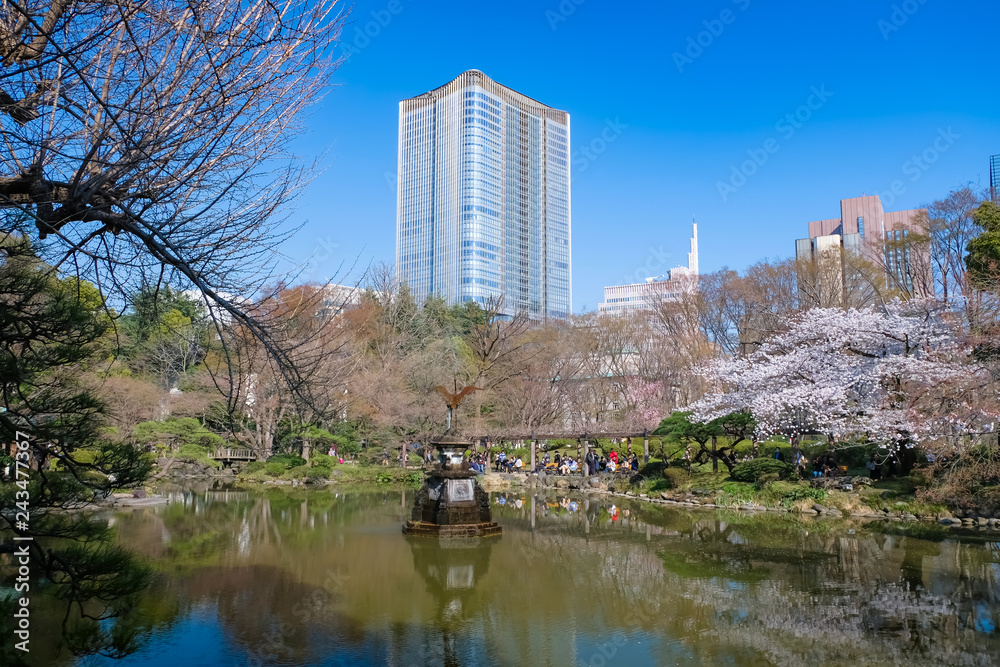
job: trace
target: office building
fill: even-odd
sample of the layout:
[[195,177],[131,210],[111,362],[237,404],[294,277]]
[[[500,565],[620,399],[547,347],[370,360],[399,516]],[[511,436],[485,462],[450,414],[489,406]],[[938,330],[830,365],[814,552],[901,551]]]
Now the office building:
[[506,315],[524,312],[535,318],[566,317],[571,313],[571,211],[570,206],[569,115],[495,82],[481,72],[471,69],[440,88],[400,102],[397,213],[397,273],[418,299],[437,294],[452,304],[503,296]]
[[[927,209],[917,209],[891,212],[884,210],[878,195],[864,196],[840,200],[841,215],[837,218],[808,222],[808,238],[796,239],[796,260],[808,260],[820,269],[811,277],[822,283],[817,290],[819,305],[841,305],[852,290],[852,281],[856,278],[859,285],[867,281],[860,275],[861,263],[848,261],[848,255],[862,259],[867,263],[879,267],[885,274],[884,287],[899,290],[913,296],[925,295],[933,292],[929,258],[929,249],[926,244],[913,244],[908,241],[912,234],[924,234],[923,223],[927,218]],[[800,292],[803,288],[803,273],[800,269]]]
[[1000,204],[1000,155],[993,155],[990,159],[990,190],[991,200],[995,203]]
[[623,315],[656,308],[659,303],[679,300],[684,295],[698,290],[698,247],[697,224],[692,222],[692,235],[687,267],[679,266],[672,269],[664,276],[647,278],[644,282],[604,287],[604,302],[598,305],[598,315]]

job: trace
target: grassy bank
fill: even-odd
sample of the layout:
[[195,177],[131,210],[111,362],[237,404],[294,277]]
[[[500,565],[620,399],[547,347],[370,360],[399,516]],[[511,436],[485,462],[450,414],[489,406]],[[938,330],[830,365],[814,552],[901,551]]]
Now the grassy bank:
[[615,484],[615,490],[657,495],[664,492],[674,496],[694,495],[721,506],[735,506],[747,504],[786,509],[805,509],[816,503],[848,513],[857,512],[882,512],[928,516],[946,513],[946,506],[926,502],[918,498],[917,491],[925,481],[918,477],[906,477],[877,481],[869,485],[859,484],[851,491],[830,490],[813,487],[808,481],[792,479],[783,480],[765,475],[760,481],[753,483],[733,480],[724,466],[714,473],[710,464],[692,466],[688,469],[677,467],[662,468],[657,460],[652,461],[630,481],[623,479]]
[[396,485],[419,486],[423,481],[423,472],[411,468],[353,463],[340,464],[327,455],[314,455],[308,463],[296,456],[273,457],[267,462],[255,462],[244,467],[236,478],[239,483],[248,484],[262,484],[280,482],[293,482],[317,484],[338,483],[369,485]]

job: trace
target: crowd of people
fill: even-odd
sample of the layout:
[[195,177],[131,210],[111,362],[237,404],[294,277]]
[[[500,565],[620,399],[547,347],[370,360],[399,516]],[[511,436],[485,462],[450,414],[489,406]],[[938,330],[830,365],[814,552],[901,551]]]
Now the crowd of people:
[[[542,450],[533,470],[517,451],[525,451],[523,446],[509,452],[501,443],[498,448],[491,442],[485,439],[480,443],[484,450],[474,452],[469,458],[469,468],[483,475],[491,465],[494,471],[504,473],[529,472],[544,472],[551,475],[565,475],[582,474],[586,468],[589,475],[604,473],[633,474],[640,469],[639,456],[631,451],[631,442],[627,439],[622,440],[612,439],[612,447],[605,453],[601,450],[588,448],[585,455],[581,456],[581,448],[578,443],[576,455]],[[832,449],[816,456],[812,462],[800,450],[794,453],[790,462],[800,477],[833,477],[845,474],[845,466],[839,465]],[[876,480],[883,476],[892,476],[896,471],[896,461],[891,457],[880,463],[873,454],[867,465],[870,476]],[[732,456],[733,463],[747,462],[763,455],[786,461],[786,454],[780,449],[776,449],[773,454],[761,452],[755,442],[753,448],[741,457]],[[424,450],[424,462],[430,464],[433,460],[432,448],[427,446]],[[690,446],[685,451],[683,457],[684,461],[692,461],[692,452]],[[383,450],[383,463],[388,464],[390,454]],[[337,456],[335,448],[331,448],[331,456]]]
[[[611,448],[606,454],[595,449],[588,449],[585,456],[580,457],[580,446],[576,456],[543,450],[533,470],[515,450],[509,453],[501,446],[498,452],[491,442],[483,441],[484,449],[469,456],[469,468],[480,474],[484,474],[490,465],[495,472],[508,473],[532,471],[555,475],[570,475],[583,473],[585,467],[589,475],[596,475],[603,472],[629,474],[638,472],[640,465],[638,456],[631,452],[631,445],[622,444],[621,451]],[[816,456],[812,462],[800,451],[794,453],[790,462],[800,477],[833,477],[845,474],[845,467],[838,465],[832,450]],[[870,476],[876,480],[883,476],[892,476],[895,471],[895,460],[891,457],[885,462],[878,462],[874,453],[867,465]],[[750,461],[763,455],[755,442],[753,450],[738,458],[734,456],[734,463]],[[433,461],[432,448],[424,448],[424,461],[429,464]],[[776,449],[772,457],[784,461],[787,455],[780,449]],[[383,464],[388,464],[390,456],[388,450],[383,450]],[[692,454],[689,446],[682,457],[691,462]],[[331,447],[330,456],[337,457],[336,449]],[[612,445],[621,443],[612,441]]]
[[[612,449],[607,455],[600,455],[590,450],[583,458],[555,453],[545,452],[537,462],[533,471],[559,475],[570,475],[584,472],[584,466],[590,475],[595,475],[601,472],[637,472],[639,468],[639,457],[635,454],[620,453]],[[493,456],[493,467],[496,472],[510,473],[526,471],[529,467],[519,455],[513,453],[509,455],[505,450],[501,450]],[[478,461],[479,471],[485,468],[485,455],[478,455]]]

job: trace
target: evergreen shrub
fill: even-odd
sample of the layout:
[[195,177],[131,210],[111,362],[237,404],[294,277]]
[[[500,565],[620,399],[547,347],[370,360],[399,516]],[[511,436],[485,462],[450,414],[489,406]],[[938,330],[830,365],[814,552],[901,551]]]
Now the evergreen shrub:
[[794,479],[796,470],[790,465],[780,460],[765,458],[758,458],[735,466],[732,471],[731,478],[736,481],[750,483],[757,483],[763,475],[777,474],[780,479]]

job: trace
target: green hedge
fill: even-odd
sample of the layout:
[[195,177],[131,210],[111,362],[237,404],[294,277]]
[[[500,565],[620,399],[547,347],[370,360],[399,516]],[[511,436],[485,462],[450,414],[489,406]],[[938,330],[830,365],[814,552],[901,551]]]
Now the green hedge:
[[687,471],[679,467],[668,467],[663,469],[662,474],[664,479],[667,484],[669,489],[675,489],[679,488],[690,480],[690,473]]
[[273,462],[269,462],[265,464],[265,471],[268,476],[279,476],[290,468],[284,463],[280,461],[275,461]]
[[730,476],[736,481],[750,483],[757,483],[763,475],[777,474],[780,479],[794,479],[795,471],[791,465],[775,459],[760,458],[736,465]]
[[190,459],[202,464],[211,466],[217,468],[221,468],[221,462],[210,458],[209,453],[207,448],[203,446],[189,443],[181,445],[176,454],[177,457]]
[[282,465],[285,469],[302,466],[306,464],[305,459],[299,456],[291,454],[276,454],[267,459],[267,463],[270,464]]

